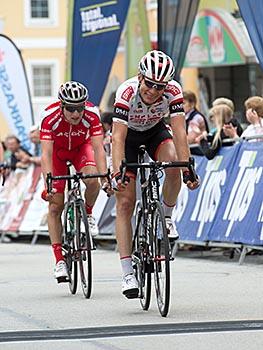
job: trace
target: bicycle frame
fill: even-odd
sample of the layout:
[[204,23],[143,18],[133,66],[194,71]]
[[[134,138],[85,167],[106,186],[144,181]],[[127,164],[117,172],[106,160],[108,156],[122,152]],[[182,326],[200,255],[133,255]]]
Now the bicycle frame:
[[[188,168],[192,178],[196,179],[196,175],[194,169],[194,162],[192,158],[188,161],[164,162],[144,162],[146,153],[145,146],[141,145],[139,149],[138,163],[127,163],[123,161],[120,169],[122,178],[124,178],[127,167],[139,169],[141,194],[141,200],[137,203],[136,214],[136,225],[133,240],[133,256],[134,268],[139,287],[139,297],[143,309],[148,311],[151,295],[151,274],[154,273],[155,287],[158,307],[161,315],[165,317],[169,311],[170,291],[170,269],[169,264],[172,257],[163,209],[160,200],[160,188],[159,175],[165,168],[176,167],[184,167]],[[149,169],[149,174],[146,174],[146,169]]]
[[67,199],[64,205],[64,209],[63,242],[63,250],[69,273],[69,287],[72,294],[75,294],[77,289],[78,273],[78,267],[80,276],[83,293],[86,298],[90,298],[92,286],[92,266],[91,251],[95,249],[95,245],[93,241],[92,236],[89,229],[89,225],[86,210],[82,196],[80,185],[80,180],[82,179],[107,177],[109,180],[109,171],[105,174],[90,174],[76,173],[71,175],[53,176],[49,173],[47,176],[47,190],[49,194],[52,189],[52,180],[66,180],[68,185]]
[[[149,169],[150,172],[148,176],[146,176],[146,167],[140,167],[139,170],[140,178],[141,198],[142,208],[142,212],[140,220],[138,220],[137,226],[139,225],[142,218],[144,218],[143,222],[144,226],[145,237],[142,237],[149,246],[151,243],[152,221],[152,212],[154,208],[156,201],[160,201],[160,195],[159,193],[160,185],[158,177],[158,171],[157,173],[153,167]],[[138,164],[144,164],[145,154],[145,149],[141,149],[141,151],[139,154]],[[137,234],[138,228],[135,231],[135,235]]]

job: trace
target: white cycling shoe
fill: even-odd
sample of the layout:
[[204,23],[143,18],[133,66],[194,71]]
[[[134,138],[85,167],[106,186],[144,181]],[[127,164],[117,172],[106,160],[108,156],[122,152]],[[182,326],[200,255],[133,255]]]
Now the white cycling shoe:
[[168,237],[174,240],[178,240],[179,238],[179,234],[178,232],[175,224],[171,218],[172,217],[165,217],[166,226],[168,234]]
[[55,266],[54,272],[54,276],[57,280],[58,283],[69,282],[69,276],[67,266],[65,261],[64,260],[60,260]]
[[134,274],[129,274],[125,276],[123,276],[122,285],[122,294],[123,294],[129,299],[137,298],[139,293],[138,283]]
[[99,230],[96,222],[94,217],[91,215],[87,215],[87,217],[89,228],[90,233],[92,237],[94,237],[98,235],[99,234]]

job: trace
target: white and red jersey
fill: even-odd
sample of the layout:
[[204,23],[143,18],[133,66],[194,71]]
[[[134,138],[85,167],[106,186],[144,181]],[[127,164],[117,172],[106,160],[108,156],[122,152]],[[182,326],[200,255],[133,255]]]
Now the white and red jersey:
[[40,131],[40,139],[43,140],[54,141],[54,147],[56,147],[67,150],[73,150],[81,145],[90,141],[90,137],[94,136],[103,135],[103,129],[101,124],[100,119],[98,108],[91,103],[86,101],[83,117],[78,125],[73,125],[67,122],[63,114],[60,100],[48,106],[43,113]]
[[134,77],[121,84],[116,93],[116,97],[114,107],[115,107],[114,112],[115,116],[112,121],[123,123],[133,130],[144,131],[152,128],[162,119],[167,116],[174,117],[180,115],[184,115],[183,102],[183,95],[181,86],[177,81],[173,80],[168,83],[163,94],[154,104],[150,105],[145,104],[142,100],[139,93],[139,84],[138,77]]

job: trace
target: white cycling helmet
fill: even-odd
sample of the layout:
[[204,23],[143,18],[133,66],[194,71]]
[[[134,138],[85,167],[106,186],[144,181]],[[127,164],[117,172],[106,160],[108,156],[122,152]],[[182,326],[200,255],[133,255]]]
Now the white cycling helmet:
[[166,83],[173,79],[175,71],[174,65],[172,59],[167,55],[161,51],[153,50],[154,51],[149,51],[146,55],[141,58],[139,65],[139,72],[144,76],[148,78],[153,81],[157,82]]
[[60,99],[63,104],[77,104],[84,103],[88,98],[88,91],[86,87],[82,84],[78,82],[74,81],[69,81],[67,82],[66,82],[60,86],[58,94],[58,98]]

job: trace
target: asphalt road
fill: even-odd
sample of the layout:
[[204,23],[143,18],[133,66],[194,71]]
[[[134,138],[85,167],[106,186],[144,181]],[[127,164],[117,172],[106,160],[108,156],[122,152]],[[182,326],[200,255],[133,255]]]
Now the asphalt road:
[[263,316],[262,295],[263,287],[262,268],[263,256],[247,257],[243,265],[238,265],[237,260],[231,260],[220,252],[212,252],[179,254],[171,265],[172,285],[172,294],[170,310],[167,318],[162,318],[158,311],[154,293],[149,311],[142,311],[138,300],[129,300],[122,296],[120,291],[121,283],[118,255],[114,250],[99,249],[93,253],[94,273],[94,283],[91,300],[84,299],[80,287],[76,295],[70,295],[67,285],[57,284],[53,277],[53,259],[50,248],[47,244],[1,243],[0,248],[0,349],[29,349],[81,349],[96,350],[157,349],[161,348],[206,350],[239,349],[262,349],[263,339]]

